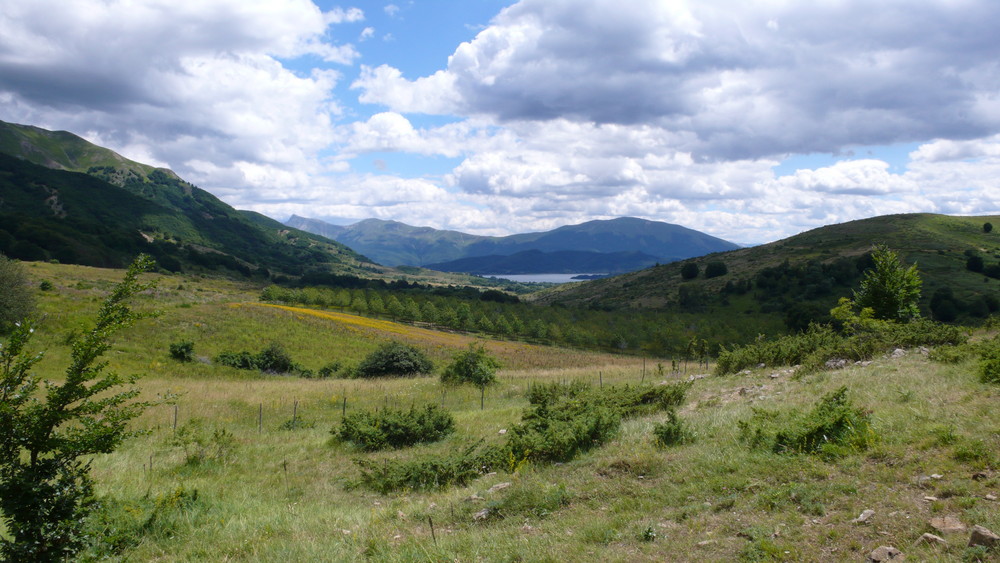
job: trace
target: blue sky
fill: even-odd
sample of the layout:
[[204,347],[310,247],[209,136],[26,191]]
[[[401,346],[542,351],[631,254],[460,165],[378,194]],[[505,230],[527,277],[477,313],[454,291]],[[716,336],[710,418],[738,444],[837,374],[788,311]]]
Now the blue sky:
[[282,220],[293,214],[346,223],[372,217],[482,234],[538,231],[594,219],[633,216],[679,224],[741,243],[764,243],[819,226],[890,213],[928,212],[969,215],[1000,214],[1000,36],[995,31],[1000,4],[990,0],[916,2],[845,0],[827,3],[709,0],[576,0],[349,2],[298,0],[37,0],[8,4],[0,14],[0,120],[74,132],[137,161],[168,167],[231,204]]

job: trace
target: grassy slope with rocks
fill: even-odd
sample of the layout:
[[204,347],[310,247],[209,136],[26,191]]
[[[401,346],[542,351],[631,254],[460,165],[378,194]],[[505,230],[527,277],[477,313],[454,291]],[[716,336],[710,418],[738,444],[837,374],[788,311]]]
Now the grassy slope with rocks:
[[[304,379],[224,368],[204,362],[224,349],[256,349],[269,340],[282,344],[294,360],[314,370],[334,359],[356,363],[387,337],[419,346],[440,366],[475,339],[458,333],[441,333],[353,315],[338,316],[302,308],[258,306],[255,286],[187,276],[159,276],[159,287],[139,298],[138,307],[164,311],[120,337],[108,356],[115,371],[148,374],[138,383],[145,397],[175,397],[175,405],[160,405],[137,422],[151,432],[92,462],[102,506],[94,523],[102,540],[89,555],[116,560],[204,561],[413,560],[558,561],[829,561],[860,560],[879,545],[894,545],[913,561],[998,560],[997,553],[967,550],[968,532],[943,533],[947,547],[918,542],[932,518],[951,515],[965,525],[1000,529],[998,452],[1000,430],[994,414],[1000,388],[979,382],[975,361],[952,355],[953,363],[937,363],[916,350],[896,358],[879,356],[869,365],[797,375],[791,369],[759,369],[724,377],[696,375],[678,415],[691,438],[670,448],[657,445],[652,429],[670,418],[667,412],[627,419],[610,441],[560,465],[521,465],[512,473],[489,474],[460,487],[382,495],[361,487],[355,459],[400,460],[449,455],[481,440],[497,444],[522,417],[531,385],[575,380],[605,387],[686,379],[682,374],[645,372],[637,359],[494,341],[484,343],[505,364],[481,411],[477,388],[442,386],[437,377],[382,380]],[[741,436],[740,422],[769,411],[780,422],[791,412],[810,412],[821,398],[840,389],[871,423],[869,447],[824,456],[750,447]],[[120,272],[36,262],[25,267],[36,284],[48,279],[55,288],[38,293],[42,318],[34,345],[48,351],[37,371],[58,380],[72,341]],[[348,412],[437,403],[454,415],[455,431],[438,442],[383,453],[366,453],[349,444],[330,442],[330,430],[340,424],[346,396]],[[182,363],[169,358],[170,342],[193,341],[195,362]],[[864,510],[875,511],[863,523],[855,521]],[[978,341],[994,336],[980,331]]]

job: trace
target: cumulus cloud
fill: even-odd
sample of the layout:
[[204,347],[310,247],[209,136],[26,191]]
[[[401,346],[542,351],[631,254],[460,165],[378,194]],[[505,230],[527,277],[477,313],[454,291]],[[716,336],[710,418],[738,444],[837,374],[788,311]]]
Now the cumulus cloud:
[[572,0],[524,0],[502,11],[476,38],[457,47],[444,71],[407,81],[390,67],[380,67],[362,75],[353,85],[362,90],[361,100],[400,111],[492,116],[501,121],[568,119],[594,123],[651,124],[690,135],[683,149],[709,158],[757,158],[795,152],[836,152],[847,144],[883,144],[939,137],[974,139],[1000,127],[996,93],[1000,76],[994,57],[1000,41],[991,22],[1000,18],[1000,5],[989,1],[912,3],[892,1],[874,4],[856,1],[820,4],[764,2],[747,3],[634,1],[589,3],[586,10]]
[[142,2],[87,0],[38,0],[7,5],[0,18],[0,118],[77,132],[138,160],[170,165],[183,176],[218,188],[275,189],[260,196],[272,199],[288,191],[289,183],[308,183],[307,172],[319,169],[314,153],[333,142],[332,118],[341,108],[330,94],[340,77],[339,71],[319,68],[304,74],[291,71],[281,60],[308,56],[337,65],[351,64],[359,55],[353,45],[332,43],[326,36],[331,25],[364,19],[361,10],[338,8],[325,13],[307,0],[280,2],[225,0],[213,2],[149,0]]
[[[310,1],[218,0],[37,0],[11,3],[0,12],[0,119],[73,131],[140,161],[169,167],[236,206],[282,218],[290,214],[358,219],[374,217],[487,234],[509,234],[626,215],[673,222],[739,242],[764,242],[829,223],[901,212],[1000,213],[1000,119],[999,4],[988,0],[796,3],[763,0],[741,4],[716,0],[594,0],[583,5],[570,0],[522,0],[502,10],[469,41],[454,46],[448,59],[419,76],[368,56],[383,49],[359,8],[345,7],[323,11]],[[456,160],[452,169],[436,176],[375,165],[378,175],[355,172],[387,152]],[[854,147],[897,144],[918,145],[905,163],[849,156]],[[791,154],[842,155],[823,164],[777,176],[776,167]],[[420,4],[375,4],[387,19],[419,21]],[[394,40],[388,27],[377,34],[407,50],[409,34]],[[342,28],[357,44],[336,40]]]

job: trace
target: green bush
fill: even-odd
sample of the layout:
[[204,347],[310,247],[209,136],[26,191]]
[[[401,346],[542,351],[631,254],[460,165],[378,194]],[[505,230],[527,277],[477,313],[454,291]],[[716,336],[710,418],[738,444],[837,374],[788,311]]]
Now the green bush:
[[435,488],[454,484],[463,485],[482,474],[492,471],[513,471],[526,463],[566,462],[578,455],[609,440],[619,428],[622,418],[646,413],[671,409],[681,403],[690,383],[596,388],[584,383],[576,382],[568,384],[536,385],[529,389],[528,397],[531,404],[522,415],[522,422],[508,429],[506,443],[479,448],[478,444],[459,453],[427,460],[408,461],[388,460],[357,460],[362,471],[361,484],[383,493],[394,490]]
[[871,425],[869,412],[853,407],[847,396],[847,387],[843,387],[826,395],[808,413],[792,412],[784,413],[755,409],[751,419],[739,422],[741,439],[752,447],[762,447],[777,453],[801,453],[833,456],[866,449],[874,442],[874,432]]
[[468,350],[456,353],[451,364],[447,366],[441,376],[441,382],[448,384],[455,384],[470,383],[481,388],[494,383],[496,370],[500,368],[500,363],[484,349],[483,345],[470,344]]
[[240,352],[225,352],[221,353],[214,359],[215,363],[226,366],[244,370],[257,370],[256,355],[245,350]]
[[360,481],[364,486],[383,494],[403,490],[428,490],[453,485],[463,486],[500,465],[500,460],[504,458],[501,449],[494,446],[480,447],[482,443],[477,443],[464,450],[445,456],[435,456],[428,458],[404,461],[391,459],[383,460],[361,459],[354,460],[361,470]]
[[377,412],[365,411],[346,415],[339,428],[331,432],[340,439],[354,444],[364,451],[375,451],[392,448],[400,448],[422,443],[438,441],[454,431],[454,421],[451,414],[435,405],[428,405],[423,408],[412,407],[408,410],[386,409]]
[[194,343],[189,341],[184,341],[169,344],[169,353],[171,358],[184,362],[190,362],[194,360],[194,355],[193,351],[194,347]]
[[984,383],[996,384],[1000,382],[1000,342],[994,341],[991,345],[987,345],[983,351],[980,358],[978,369],[980,381]]
[[198,466],[209,462],[224,463],[230,460],[237,444],[235,437],[232,433],[223,428],[217,428],[209,435],[201,419],[192,419],[178,428],[169,441],[170,445],[181,448],[185,455],[185,465]]
[[826,325],[811,325],[807,331],[770,340],[762,339],[750,345],[721,350],[717,362],[715,373],[721,375],[734,373],[763,364],[770,367],[800,364],[810,370],[821,369],[827,360],[838,358],[853,361],[868,360],[897,348],[909,348],[919,346],[961,345],[969,339],[964,329],[924,319],[916,319],[907,323],[879,320],[854,316],[846,322],[843,334]]
[[273,343],[257,354],[248,351],[232,352],[224,352],[215,357],[215,363],[226,366],[244,370],[255,370],[267,373],[297,375],[308,378],[313,377],[313,373],[293,361],[291,357],[280,344]]
[[653,433],[656,443],[662,446],[667,447],[687,443],[693,440],[693,435],[684,423],[677,416],[673,409],[668,412],[668,418],[665,422],[654,424]]
[[318,370],[317,375],[320,378],[329,378],[341,374],[344,369],[342,362],[336,360],[327,364]]
[[429,358],[417,348],[395,341],[391,341],[383,344],[377,349],[364,358],[354,371],[355,377],[364,378],[370,378],[386,376],[398,377],[413,376],[428,373],[433,370],[433,365]]
[[0,334],[6,333],[15,323],[26,319],[35,312],[35,299],[29,283],[29,279],[21,263],[16,260],[9,259],[0,252]]

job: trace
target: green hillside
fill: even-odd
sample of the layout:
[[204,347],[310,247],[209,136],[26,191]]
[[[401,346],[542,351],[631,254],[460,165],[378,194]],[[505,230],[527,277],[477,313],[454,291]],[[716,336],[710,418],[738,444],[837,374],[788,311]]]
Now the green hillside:
[[[821,320],[840,296],[850,296],[867,265],[866,255],[874,243],[883,243],[896,250],[906,263],[916,262],[924,282],[921,306],[926,315],[933,316],[931,302],[937,292],[939,302],[949,290],[958,318],[976,319],[994,311],[1000,283],[996,266],[1000,258],[1000,232],[984,232],[984,223],[1000,224],[1000,216],[962,217],[927,214],[910,214],[878,217],[823,227],[766,245],[713,254],[691,260],[662,265],[619,276],[549,289],[537,295],[536,303],[608,309],[635,308],[713,312],[723,315],[758,315],[760,319],[785,319],[790,328],[800,328],[810,320]],[[706,267],[712,262],[724,264],[724,274],[706,279]],[[979,273],[967,269],[970,256],[980,256],[985,269]],[[690,263],[699,265],[697,277],[686,281],[681,270]]]
[[246,276],[278,274],[299,275],[313,268],[346,273],[361,273],[367,260],[339,243],[286,226],[266,218],[239,212],[209,193],[178,178],[173,172],[136,163],[66,132],[52,132],[32,127],[0,123],[0,215],[4,219],[0,231],[0,251],[22,260],[57,260],[88,265],[121,267],[140,251],[150,252],[166,270],[206,270]]

